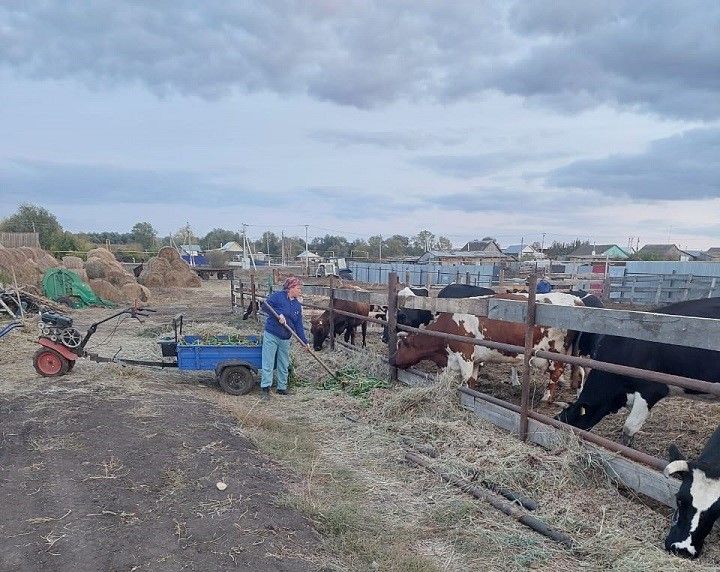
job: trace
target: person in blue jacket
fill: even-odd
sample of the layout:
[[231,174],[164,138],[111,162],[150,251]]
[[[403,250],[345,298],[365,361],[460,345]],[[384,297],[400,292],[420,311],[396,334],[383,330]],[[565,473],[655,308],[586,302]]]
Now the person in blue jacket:
[[273,371],[277,362],[277,394],[282,395],[287,395],[288,372],[290,361],[290,353],[291,335],[286,326],[291,327],[308,349],[311,349],[306,338],[302,317],[302,306],[298,300],[302,290],[302,282],[298,277],[292,276],[285,280],[282,290],[274,292],[267,297],[264,303],[271,307],[279,315],[279,320],[269,313],[266,321],[262,347],[262,361],[261,390],[264,396],[268,396],[273,380]]

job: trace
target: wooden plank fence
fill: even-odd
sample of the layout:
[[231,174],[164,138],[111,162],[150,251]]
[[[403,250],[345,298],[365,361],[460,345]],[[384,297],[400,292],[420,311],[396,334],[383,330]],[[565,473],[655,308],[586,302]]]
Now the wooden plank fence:
[[614,301],[659,306],[687,300],[720,296],[720,278],[713,276],[698,276],[691,274],[627,274],[622,276],[614,276],[609,279],[610,293],[610,299]]

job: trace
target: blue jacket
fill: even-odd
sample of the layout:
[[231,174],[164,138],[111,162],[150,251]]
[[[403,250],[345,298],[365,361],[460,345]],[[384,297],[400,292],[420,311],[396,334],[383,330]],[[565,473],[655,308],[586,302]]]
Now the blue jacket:
[[[269,295],[264,303],[270,306],[277,314],[281,314],[285,317],[287,325],[291,327],[305,344],[308,344],[305,334],[302,319],[302,305],[295,299],[290,299],[285,290],[280,290]],[[289,331],[279,323],[277,319],[268,312],[268,316],[265,325],[265,331],[281,339],[288,339],[292,336]]]

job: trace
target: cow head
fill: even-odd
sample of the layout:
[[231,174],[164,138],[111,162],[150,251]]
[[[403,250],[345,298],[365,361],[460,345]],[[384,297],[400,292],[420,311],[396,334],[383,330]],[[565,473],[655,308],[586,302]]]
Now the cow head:
[[327,312],[319,316],[314,316],[311,320],[311,332],[313,339],[313,347],[315,351],[320,351],[326,338],[329,334],[329,316]]
[[616,412],[628,403],[628,397],[613,374],[594,369],[590,372],[576,401],[570,405],[556,416],[558,420],[584,430],[590,430],[607,415]]
[[684,459],[676,446],[672,445],[669,450],[670,462],[663,471],[666,476],[675,475],[683,481],[676,497],[676,509],[672,517],[671,526],[665,541],[666,550],[677,555],[689,558],[697,558],[701,553],[705,539],[720,514],[720,477],[716,467],[714,471],[700,462],[690,462]]

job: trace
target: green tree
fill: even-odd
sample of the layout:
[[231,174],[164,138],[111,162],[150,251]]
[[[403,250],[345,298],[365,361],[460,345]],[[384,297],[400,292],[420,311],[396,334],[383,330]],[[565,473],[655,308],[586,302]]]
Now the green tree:
[[383,241],[383,255],[389,257],[402,257],[407,255],[410,241],[408,237],[401,235],[394,235]]
[[157,232],[149,222],[138,222],[132,228],[131,233],[133,241],[142,245],[145,250],[152,250],[155,246],[157,238]]
[[448,238],[443,236],[439,236],[435,243],[435,248],[439,250],[452,250],[452,242]]
[[204,249],[208,250],[211,249],[215,249],[231,241],[235,241],[242,245],[242,239],[239,233],[237,232],[220,228],[214,228],[201,239],[200,243]]
[[427,230],[423,230],[411,238],[411,244],[413,251],[411,254],[422,254],[429,250],[431,250],[435,247],[436,239],[434,234]]
[[82,241],[72,233],[67,231],[61,231],[52,235],[50,244],[48,250],[55,252],[61,255],[64,255],[70,252],[76,252],[82,250]]
[[274,233],[266,230],[259,239],[253,243],[256,251],[263,252],[271,256],[280,256],[280,238]]
[[177,230],[173,235],[173,239],[177,245],[199,244],[200,240],[194,233],[188,223]]
[[44,249],[51,250],[54,236],[62,233],[63,229],[56,217],[44,208],[29,204],[22,204],[18,209],[17,213],[6,218],[0,222],[0,231],[7,232],[38,232],[39,236],[40,246]]

